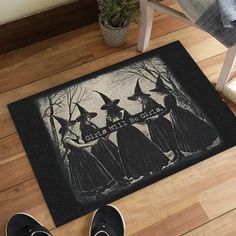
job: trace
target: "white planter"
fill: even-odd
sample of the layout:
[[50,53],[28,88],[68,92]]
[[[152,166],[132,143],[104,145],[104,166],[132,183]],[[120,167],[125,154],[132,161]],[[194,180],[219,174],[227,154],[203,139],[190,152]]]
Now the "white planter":
[[103,37],[107,45],[111,47],[119,47],[125,44],[127,40],[128,34],[128,27],[129,26],[116,28],[104,26],[101,22],[99,17],[99,22]]

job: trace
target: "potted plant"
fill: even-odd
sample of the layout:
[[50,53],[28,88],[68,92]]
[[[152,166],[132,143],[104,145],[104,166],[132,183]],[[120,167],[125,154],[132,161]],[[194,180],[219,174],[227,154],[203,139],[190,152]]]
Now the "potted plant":
[[137,22],[138,17],[139,13],[139,0],[98,0],[98,4],[100,12],[99,21],[104,40],[109,46],[114,47],[118,47],[123,45],[127,41],[128,31],[128,27],[131,22]]

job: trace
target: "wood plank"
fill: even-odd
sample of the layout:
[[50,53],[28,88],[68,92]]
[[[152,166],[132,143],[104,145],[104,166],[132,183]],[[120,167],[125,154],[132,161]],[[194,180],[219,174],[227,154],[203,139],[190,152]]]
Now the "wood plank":
[[34,178],[34,174],[30,164],[27,156],[22,145],[19,137],[17,133],[8,136],[2,139],[0,139],[0,151],[1,155],[0,156],[0,192],[17,185],[27,180]]
[[192,228],[194,228],[199,225],[203,224],[204,222],[208,221],[208,218],[203,209],[199,203],[197,203],[177,213],[170,216],[168,216],[164,219],[136,233],[132,234],[132,236],[167,236],[165,235],[171,236],[180,235]]
[[22,157],[24,158],[19,158],[13,161],[0,165],[0,192],[5,190],[9,188],[10,187],[15,186],[22,183],[23,182],[31,179],[34,178],[34,174],[29,162],[27,156]]
[[[9,115],[9,112],[6,105],[10,103],[39,92],[71,80],[97,70],[113,64],[119,62],[139,54],[136,50],[136,47],[131,47],[118,52],[114,53],[106,57],[101,58],[96,60],[62,72],[54,75],[26,85],[15,89],[5,93],[0,94],[0,131],[1,129],[0,138],[1,138],[11,134],[15,132],[15,127]],[[208,35],[192,27],[188,27],[175,32],[171,33],[165,36],[160,37],[151,41],[150,46],[150,50],[164,45],[179,39],[190,53],[195,60],[197,62],[201,61],[219,54],[225,52],[225,47],[223,46],[217,41]],[[202,51],[201,55],[198,51]]]
[[64,33],[69,31],[92,23],[97,21],[98,16],[97,2],[94,0],[87,0],[85,1],[77,1],[52,9],[30,16],[2,25],[0,25],[0,53],[6,52],[20,47],[25,46],[30,44],[59,34]]
[[[65,35],[65,37],[61,36],[48,40],[45,42],[41,42],[23,49],[0,56],[0,93],[2,93],[57,73],[67,70],[85,63],[108,55],[113,53],[135,45],[138,34],[138,25],[133,24],[129,27],[133,34],[129,34],[128,42],[123,47],[115,48],[111,48],[105,45],[101,35],[100,29],[98,24],[94,24],[89,30],[80,29]],[[168,33],[173,32],[186,26],[186,24],[174,19],[174,20],[165,15],[161,15],[155,18],[155,23],[157,23],[159,27],[154,27],[152,37],[157,37]]]
[[72,235],[81,236],[88,235],[90,225],[92,217],[92,213],[82,217],[78,220],[76,220],[65,225],[61,227],[51,230],[51,233],[55,236],[63,236],[67,235],[74,236]]
[[[37,43],[32,44],[26,47],[15,50],[4,54],[0,54],[0,67],[1,69],[5,67],[6,69],[10,67],[10,71],[11,69],[10,65],[18,63],[24,59],[29,57],[32,59],[35,54],[35,60],[40,59],[39,55],[49,56],[55,54],[65,51],[67,47],[72,48],[76,47],[76,43],[81,42],[76,38],[81,36],[98,30],[98,24],[92,24],[85,27],[65,33]],[[175,27],[176,31],[179,24],[183,26],[187,24],[182,24],[178,21],[180,23],[174,22],[170,22],[169,18],[164,17],[167,22],[169,28],[173,28],[172,31],[173,31]],[[167,27],[160,27],[159,31],[163,33],[167,32],[171,29],[164,29]],[[173,0],[165,0],[168,4],[172,6],[177,4],[173,4]],[[163,14],[155,12],[155,18]],[[75,47],[70,47],[72,43]],[[54,50],[50,50],[51,47]]]
[[[199,163],[187,169],[162,180],[137,192],[119,200],[114,203],[121,211],[126,219],[127,229],[127,235],[138,233],[139,231],[158,223],[169,217],[170,223],[178,214],[182,215],[187,214],[187,209],[196,209],[197,212],[191,214],[190,218],[197,219],[198,225],[190,224],[185,217],[180,217],[178,225],[189,231],[190,227],[195,227],[208,221],[205,210],[201,211],[198,204],[201,204],[199,196],[207,192],[208,189],[221,186],[222,191],[227,189],[229,185],[226,185],[224,190],[223,184],[235,178],[236,158],[235,160],[236,147],[228,150],[223,153]],[[0,235],[3,230],[6,219],[15,212],[20,211],[24,211],[32,214],[43,222],[49,228],[53,230],[54,226],[44,200],[35,179],[34,179],[0,193],[0,206],[1,210]],[[89,217],[87,216],[69,223],[67,227],[62,227],[56,230],[58,235],[73,235],[71,236],[84,235],[88,223]],[[208,202],[212,204],[214,200],[215,192],[210,191],[207,196]],[[169,223],[166,219],[166,223],[162,223],[163,230],[165,229],[169,232],[176,230],[163,226]],[[222,197],[219,201],[224,202],[229,199]],[[225,210],[229,210],[229,206],[225,203]],[[214,211],[214,218],[218,216],[218,212]],[[224,210],[224,204],[222,204],[221,210]],[[82,225],[77,229],[76,224]],[[233,201],[229,205],[234,206]],[[77,231],[70,231],[74,228]],[[232,191],[236,191],[234,187]]]
[[222,183],[212,187],[206,190],[206,191],[199,195],[199,200],[201,204],[209,219],[214,219],[216,215],[220,215],[225,213],[225,211],[229,211],[234,208],[236,208],[236,193],[235,189],[236,183],[236,177],[234,177]]
[[236,210],[233,210],[228,213],[209,222],[197,228],[192,231],[185,234],[183,235],[188,236],[235,236],[236,234]]
[[4,137],[6,138],[0,139],[0,148],[1,152],[0,159],[0,166],[4,164],[12,161],[25,156],[26,154],[24,150],[19,137],[17,133],[14,133],[14,134]]
[[[210,81],[214,84],[217,82],[218,78],[222,68],[226,53],[223,53],[218,55],[203,61],[202,61],[199,63],[198,64],[201,69],[207,76]],[[236,74],[236,67],[235,67],[232,72],[231,77],[232,79]]]
[[26,182],[18,185],[18,186],[11,188],[6,191],[0,193],[0,198],[1,218],[0,235],[4,235],[4,231],[5,223],[10,216],[17,212],[26,212],[33,215],[37,216],[37,219],[44,223],[45,226],[49,228],[54,228],[55,226],[53,223],[52,219],[45,202],[43,196],[35,179]]
[[221,70],[223,65],[224,60],[226,53],[222,53],[222,54],[217,55],[210,58],[206,60],[199,62],[198,65],[200,68],[211,82],[211,83],[216,84],[217,81]]

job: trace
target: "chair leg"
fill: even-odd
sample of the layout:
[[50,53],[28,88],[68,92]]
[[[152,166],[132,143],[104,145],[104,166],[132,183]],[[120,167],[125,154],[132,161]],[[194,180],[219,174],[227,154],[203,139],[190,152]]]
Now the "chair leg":
[[141,16],[140,23],[139,37],[138,39],[137,50],[143,52],[146,50],[149,44],[151,33],[152,26],[153,20],[153,12],[154,10],[149,6],[148,5],[148,0],[140,0],[140,12]]
[[216,90],[220,92],[223,91],[224,87],[228,81],[230,77],[230,75],[236,61],[236,46],[232,46],[234,47],[229,48],[226,55],[222,69],[217,83],[216,86]]

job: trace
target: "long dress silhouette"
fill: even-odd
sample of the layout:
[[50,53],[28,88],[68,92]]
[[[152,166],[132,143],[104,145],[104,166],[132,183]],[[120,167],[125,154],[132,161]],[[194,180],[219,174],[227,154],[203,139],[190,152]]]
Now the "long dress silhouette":
[[[157,117],[155,116],[145,120],[146,125],[147,124],[149,131],[151,139],[163,152],[167,152],[171,151],[174,153],[174,157],[172,161],[175,161],[182,158],[184,156],[179,149],[174,133],[171,122],[166,118],[165,119],[164,115],[161,115]],[[142,111],[145,112],[149,112],[149,111],[158,109],[161,111],[165,110],[163,106],[155,101],[150,97],[150,94],[144,93],[141,88],[139,82],[139,80],[137,80],[133,95],[127,98],[130,100],[137,101],[138,99],[142,105]]]
[[195,115],[190,111],[183,108],[178,105],[175,97],[172,93],[173,90],[165,85],[165,84],[159,76],[156,82],[155,88],[149,91],[155,92],[161,95],[164,95],[164,104],[166,109],[164,115],[169,113],[170,115],[172,125],[180,151],[191,152],[202,151],[207,149],[217,139],[218,135],[212,126],[206,121]]
[[[161,170],[165,166],[168,164],[168,159],[155,144],[150,141],[142,132],[135,127],[131,125],[118,129],[116,134],[118,145],[122,159],[125,163],[126,171],[130,177],[136,178],[142,175],[144,176],[149,174],[151,172],[157,172]],[[123,119],[129,118],[129,113],[124,110],[124,114]],[[108,125],[111,125],[110,119],[108,119],[107,122]]]
[[[120,155],[118,151],[118,147],[107,137],[103,137],[99,138],[97,143],[91,147],[91,152],[104,166],[112,175],[116,181],[122,184],[124,181],[125,173],[123,168],[123,164],[121,160]],[[83,140],[87,134],[95,133],[99,128],[93,123],[91,122],[81,122],[80,128]]]
[[[93,145],[91,144],[84,144],[80,138],[74,134],[71,133],[70,129],[66,126],[64,121],[63,126],[60,130],[60,134],[62,135],[61,141],[64,146],[68,152],[67,157],[69,162],[69,166],[71,183],[74,191],[76,190],[82,198],[81,201],[83,201],[83,198],[94,196],[95,197],[102,193],[106,190],[111,188],[117,183],[112,176],[96,158],[95,156],[90,153],[84,148]],[[63,121],[58,117],[55,117],[58,121],[59,118],[61,120],[57,122]]]
[[[168,163],[168,159],[154,143],[150,140],[139,130],[135,127],[131,125],[128,125],[122,128],[121,128],[116,131],[116,136],[119,149],[120,155],[124,164],[125,171],[128,178],[138,179],[142,176],[150,175],[151,172],[154,173],[161,171],[162,167],[166,166]],[[118,106],[117,105],[119,101],[118,99],[112,101],[105,95],[99,92],[98,92],[103,99],[105,103],[101,108],[103,110],[107,110],[107,118],[106,116],[107,125],[109,126],[120,120],[128,120],[130,114],[124,109]]]
[[[111,187],[112,184],[114,184],[114,180],[111,175],[104,167],[102,164],[97,161],[96,157],[84,149],[80,149],[76,148],[68,142],[69,137],[64,135],[62,142],[70,151],[68,155],[69,165],[71,176],[72,184],[78,187],[85,195],[89,195],[94,194],[98,191],[103,191],[107,188]],[[77,140],[71,139],[74,142],[78,142]]]
[[[118,147],[107,137],[100,137],[102,138],[98,138],[97,143],[91,146],[91,151],[90,151],[97,159],[112,175],[117,182],[121,184],[123,184],[127,181],[124,180],[125,174],[121,160],[118,150]],[[97,113],[93,112],[89,112],[83,107],[80,104],[76,103],[77,108],[80,112],[80,116],[78,117],[77,117],[76,121],[81,123],[80,124],[81,136],[83,140],[86,140],[87,135],[96,133],[99,129],[91,120],[93,118],[97,116]]]
[[[148,126],[151,138],[152,141],[165,152],[172,151],[174,151],[173,152],[175,156],[174,160],[184,157],[184,156],[179,149],[178,144],[175,137],[173,128],[172,127],[172,123],[166,118],[162,115],[158,117],[153,119],[148,119],[146,122]],[[152,109],[160,108],[163,109],[163,107],[151,98],[148,98],[146,103],[143,103],[143,111],[149,111]]]
[[164,97],[164,102],[167,109],[170,113],[170,117],[173,125],[173,128],[175,132],[179,147],[182,151],[191,152],[202,151],[206,150],[208,146],[212,145],[217,138],[217,133],[210,124],[199,117],[195,115],[189,111],[177,105],[176,97],[170,93]]

